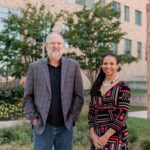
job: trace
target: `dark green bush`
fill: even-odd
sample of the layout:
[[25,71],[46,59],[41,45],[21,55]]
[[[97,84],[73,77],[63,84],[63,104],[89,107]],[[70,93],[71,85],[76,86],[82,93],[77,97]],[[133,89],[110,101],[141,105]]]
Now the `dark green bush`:
[[30,124],[26,124],[23,126],[17,127],[14,129],[14,133],[12,134],[16,135],[12,137],[14,138],[11,139],[11,144],[16,145],[24,145],[31,144],[33,142],[33,138],[32,129]]
[[86,131],[88,131],[87,116],[81,116],[79,120],[76,125],[74,132],[74,143],[76,143],[80,145],[84,145],[84,146],[88,145],[89,141],[90,142],[89,138],[89,134],[87,133],[90,133]]
[[137,141],[138,140],[138,136],[137,131],[133,128],[128,128],[129,132],[128,137],[130,143],[133,143]]
[[19,119],[17,118],[19,118],[24,116],[24,114],[22,106],[23,89],[23,87],[19,86],[15,86],[17,87],[7,89],[5,88],[0,90],[0,120]]
[[10,143],[12,138],[13,138],[13,135],[11,130],[6,128],[7,129],[0,129],[0,144],[7,144],[5,143],[9,144]]
[[0,104],[9,103],[13,104],[17,101],[19,101],[17,100],[23,97],[23,87],[19,86],[15,86],[17,87],[6,89],[0,89]]
[[26,124],[22,126],[12,127],[13,128],[0,129],[0,144],[4,144],[19,145],[25,145],[30,144],[34,141],[32,141],[33,138],[31,126],[28,124]]
[[142,140],[144,141],[141,141],[140,145],[142,149],[143,150],[150,150],[150,141],[146,140]]

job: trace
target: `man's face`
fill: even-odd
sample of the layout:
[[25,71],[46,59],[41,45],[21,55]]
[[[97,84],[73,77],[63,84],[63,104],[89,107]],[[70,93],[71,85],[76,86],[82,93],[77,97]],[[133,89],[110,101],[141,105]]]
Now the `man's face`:
[[59,60],[62,56],[64,51],[64,43],[62,42],[64,42],[61,36],[59,35],[53,35],[53,36],[48,39],[47,38],[46,45],[46,49],[49,57],[52,58]]

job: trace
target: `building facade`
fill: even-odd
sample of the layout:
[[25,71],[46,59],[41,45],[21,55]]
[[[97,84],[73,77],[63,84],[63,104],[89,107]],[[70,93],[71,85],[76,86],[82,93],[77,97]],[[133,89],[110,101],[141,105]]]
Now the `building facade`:
[[107,4],[108,3],[113,2],[113,8],[120,12],[120,18],[122,31],[126,33],[126,34],[120,42],[119,44],[113,44],[112,50],[117,54],[126,54],[124,53],[130,54],[138,59],[138,61],[130,64],[126,64],[121,67],[123,69],[119,72],[119,76],[124,80],[129,81],[140,81],[144,80],[145,81],[147,76],[147,72],[146,51],[146,37],[147,33],[146,32],[147,27],[146,8],[146,4],[150,1],[146,0],[136,0],[136,3],[135,0],[93,0],[93,3],[91,0],[70,0],[70,2],[79,3],[79,1],[82,2],[82,5],[87,5],[87,6],[92,8],[93,7],[95,2],[99,2],[103,5]]
[[[146,52],[146,37],[147,33],[146,32],[147,27],[146,8],[146,4],[149,2],[145,0],[135,0],[117,0],[113,1],[113,7],[120,12],[120,16],[121,26],[123,32],[126,32],[126,34],[123,38],[118,45],[114,44],[113,49],[116,54],[121,54],[128,53],[137,58],[138,58],[138,61],[133,63],[129,65],[127,64],[122,67],[122,69],[119,74],[123,79],[128,81],[145,80],[147,75],[147,71]],[[112,0],[100,0],[103,4],[107,3],[112,2]]]
[[[146,4],[149,2],[146,0],[133,0],[115,0],[114,2],[113,0],[113,5],[114,9],[120,11],[121,16],[120,14],[121,27],[123,32],[126,32],[126,34],[123,38],[118,45],[116,44],[113,45],[113,51],[117,54],[121,54],[128,53],[138,58],[138,61],[133,63],[129,65],[127,64],[123,66],[121,71],[119,72],[119,76],[125,80],[130,81],[145,78],[147,73],[147,68],[145,48],[146,44],[146,27],[147,23],[146,22]],[[9,11],[12,11],[16,13],[19,13],[19,9],[20,7],[24,7],[25,3],[32,3],[36,5],[37,7],[41,5],[41,4],[45,4],[48,10],[49,9],[55,13],[60,12],[60,10],[67,10],[71,12],[76,11],[80,9],[85,5],[90,8],[93,8],[95,2],[100,2],[105,5],[106,4],[112,2],[112,0],[37,0],[39,1],[31,0],[0,0],[0,31],[3,28],[2,19],[7,17]],[[90,86],[89,82],[85,76],[84,75],[85,83],[84,82],[86,88],[90,87]],[[61,24],[57,26],[56,26],[55,30],[58,31],[62,29],[63,25]]]

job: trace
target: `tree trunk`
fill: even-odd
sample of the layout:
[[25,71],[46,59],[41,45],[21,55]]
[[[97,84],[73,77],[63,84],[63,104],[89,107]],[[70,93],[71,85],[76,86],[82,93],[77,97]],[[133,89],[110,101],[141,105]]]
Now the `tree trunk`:
[[146,50],[147,64],[147,78],[148,82],[147,89],[147,116],[149,120],[150,118],[150,3],[148,3],[146,7],[147,13],[147,37],[146,46]]
[[97,75],[98,73],[94,71],[90,70],[88,71],[84,71],[86,72],[86,76],[87,76],[90,82],[91,86],[91,88],[94,83],[97,77]]

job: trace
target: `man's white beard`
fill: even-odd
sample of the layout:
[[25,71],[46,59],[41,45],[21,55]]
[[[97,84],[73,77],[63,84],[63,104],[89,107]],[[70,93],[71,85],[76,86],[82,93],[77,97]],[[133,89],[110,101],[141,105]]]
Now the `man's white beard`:
[[54,51],[50,49],[48,49],[47,52],[49,57],[52,58],[59,60],[62,56],[64,51],[65,50],[56,51],[58,50],[55,51],[54,49]]

